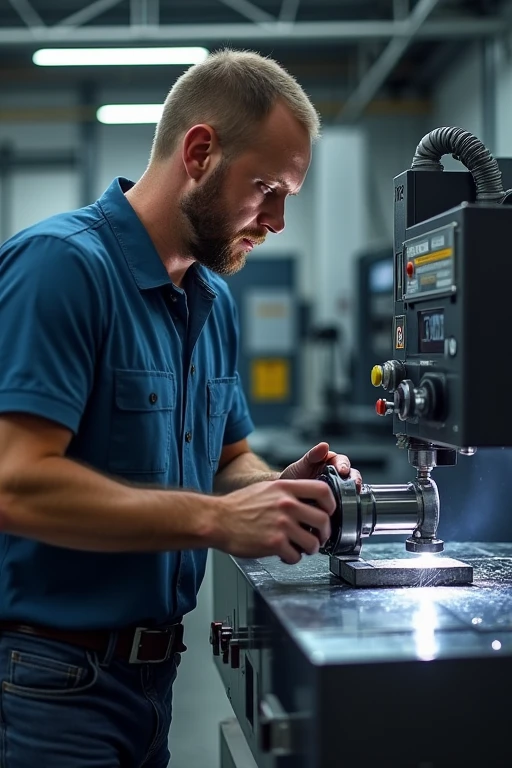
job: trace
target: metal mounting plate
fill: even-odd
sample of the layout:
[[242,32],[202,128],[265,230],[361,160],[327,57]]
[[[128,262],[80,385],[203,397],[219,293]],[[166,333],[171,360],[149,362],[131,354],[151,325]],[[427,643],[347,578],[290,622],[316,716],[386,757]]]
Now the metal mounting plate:
[[419,558],[380,560],[367,560],[359,559],[347,561],[331,555],[329,565],[331,573],[340,578],[352,586],[359,587],[409,586],[416,587],[465,584],[473,582],[473,567],[461,561],[450,558],[434,556],[428,558],[428,562],[424,562]]

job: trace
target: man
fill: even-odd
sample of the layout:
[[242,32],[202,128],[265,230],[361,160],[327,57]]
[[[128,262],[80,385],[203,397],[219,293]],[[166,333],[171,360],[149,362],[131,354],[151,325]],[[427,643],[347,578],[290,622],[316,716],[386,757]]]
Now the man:
[[309,166],[312,142],[318,133],[318,116],[299,84],[274,62],[252,53],[223,51],[187,71],[170,91],[155,137],[149,167],[137,184],[118,178],[96,203],[78,211],[53,217],[11,238],[0,252],[0,553],[0,645],[2,764],[9,768],[166,767],[172,688],[181,649],[181,617],[194,607],[210,546],[241,557],[277,555],[291,565],[328,539],[335,502],[327,485],[314,479],[327,461],[346,476],[351,472],[348,458],[333,454],[323,442],[278,475],[250,451],[247,438],[252,426],[236,370],[238,332],[234,305],[222,275],[240,270],[249,251],[270,233],[283,231],[285,197],[299,192]]

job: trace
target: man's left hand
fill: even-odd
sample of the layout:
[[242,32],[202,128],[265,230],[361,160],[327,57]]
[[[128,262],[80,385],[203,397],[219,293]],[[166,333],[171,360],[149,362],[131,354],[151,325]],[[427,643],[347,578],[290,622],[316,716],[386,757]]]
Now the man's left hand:
[[334,466],[342,478],[350,478],[354,480],[356,484],[358,492],[361,492],[362,478],[358,470],[351,468],[350,461],[346,455],[338,454],[329,450],[329,443],[323,442],[318,444],[308,451],[302,458],[288,466],[280,475],[280,479],[314,479],[319,475],[326,464],[329,464]]

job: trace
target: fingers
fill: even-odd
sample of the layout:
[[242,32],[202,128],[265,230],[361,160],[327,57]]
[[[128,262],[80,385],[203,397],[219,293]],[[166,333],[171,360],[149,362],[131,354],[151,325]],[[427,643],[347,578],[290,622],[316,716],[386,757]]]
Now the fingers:
[[360,493],[362,489],[362,477],[360,472],[359,471],[355,469],[351,469],[350,474],[350,478],[355,482],[358,494],[359,493]]
[[294,564],[300,561],[302,554],[313,555],[318,554],[320,547],[320,541],[316,535],[297,525],[294,527],[292,532],[287,540],[281,544],[278,554],[283,561],[290,564]]
[[326,462],[330,454],[329,447],[328,443],[322,442],[311,448],[308,452],[304,457],[306,461],[310,464],[315,465],[321,462]]
[[[322,481],[316,480],[276,480],[275,483],[291,497],[297,499],[308,500],[315,503],[318,507],[326,512],[330,515],[333,514],[336,508],[336,502],[328,485]],[[308,522],[305,519],[301,522]]]
[[282,561],[288,564],[292,565],[296,564],[301,560],[302,554],[299,550],[295,548],[292,544],[288,542],[288,543],[283,545],[279,553],[278,553]]
[[336,454],[327,461],[330,465],[334,466],[337,471],[341,477],[348,478],[350,475],[351,466],[350,461],[346,455],[340,454]]
[[340,454],[336,454],[328,459],[328,463],[335,467],[340,476],[344,478],[349,478],[354,480],[358,492],[360,492],[362,487],[362,478],[361,474],[357,469],[351,468],[350,461],[347,456]]
[[[313,535],[322,545],[326,542],[330,535],[331,531],[330,518],[326,511],[317,507],[292,497],[288,497],[280,501],[279,506],[280,510],[285,513],[282,519],[282,525],[287,537],[300,544],[297,538],[299,535],[301,540],[304,540],[303,533],[305,528],[309,536]],[[307,536],[305,541],[312,542]],[[312,534],[308,529],[313,529],[314,533]],[[305,526],[297,530],[297,526]],[[309,551],[305,545],[304,550]]]
[[294,527],[290,536],[290,540],[300,553],[304,553],[308,555],[318,554],[320,547],[320,542],[318,536],[313,533],[298,525]]
[[[313,530],[313,534],[319,543],[323,546],[328,539],[331,533],[331,528],[330,517],[323,511],[310,505],[300,503],[297,508],[295,517],[301,525]],[[296,539],[295,534],[293,534],[294,542]]]
[[309,478],[315,479],[330,457],[336,455],[329,450],[329,445],[324,442],[318,444],[308,451],[302,458],[285,468],[281,474],[281,478],[295,480],[300,478],[305,479]]

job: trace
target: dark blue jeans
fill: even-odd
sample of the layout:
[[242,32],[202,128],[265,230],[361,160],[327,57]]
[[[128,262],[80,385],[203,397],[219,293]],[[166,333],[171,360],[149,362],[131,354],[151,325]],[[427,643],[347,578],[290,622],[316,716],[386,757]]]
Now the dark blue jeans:
[[0,768],[143,768],[166,768],[169,761],[168,738],[172,708],[172,688],[179,662],[179,654],[165,662],[156,664],[132,664],[114,659],[99,658],[97,654],[64,643],[7,631],[0,635],[0,678],[2,682],[0,705]]

